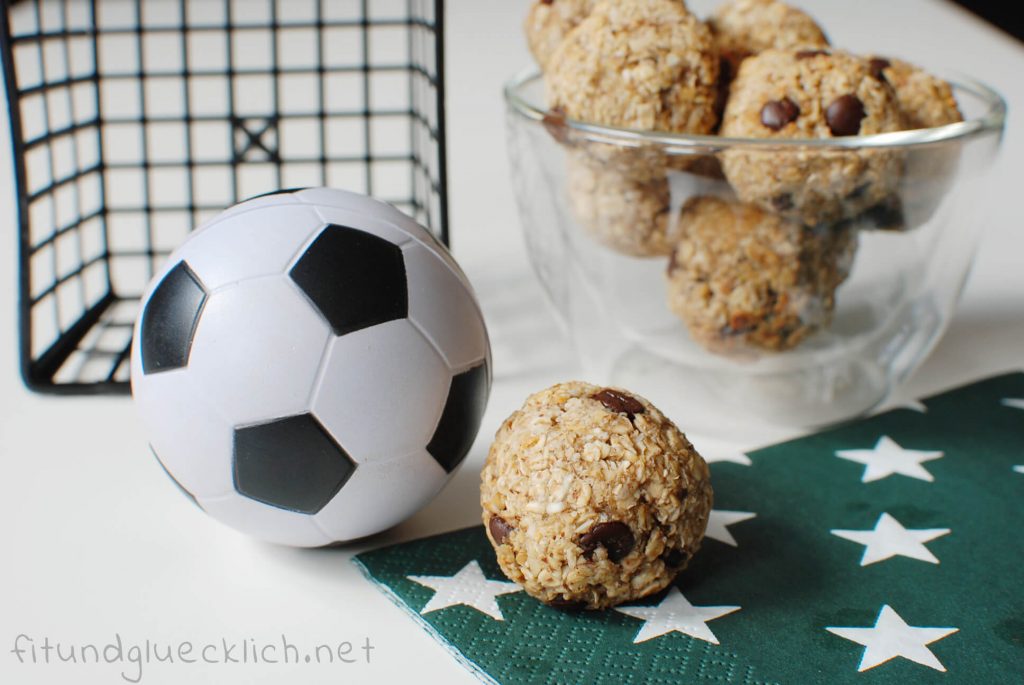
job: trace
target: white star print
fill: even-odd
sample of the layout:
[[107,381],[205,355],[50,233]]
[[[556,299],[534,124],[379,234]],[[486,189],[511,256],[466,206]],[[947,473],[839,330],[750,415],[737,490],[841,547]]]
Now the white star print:
[[707,621],[716,619],[739,610],[739,606],[694,607],[678,589],[673,586],[663,600],[656,606],[615,607],[616,611],[645,621],[632,642],[638,643],[674,632],[677,632],[718,645],[719,641],[707,625]]
[[844,530],[836,529],[829,531],[835,536],[864,545],[865,549],[860,565],[865,566],[894,557],[898,555],[931,563],[938,564],[940,560],[923,544],[952,532],[948,528],[938,529],[907,529],[888,513],[883,513],[877,521],[874,530]]
[[911,399],[904,401],[892,405],[891,409],[904,409],[921,413],[927,413],[928,410],[926,405],[919,400]]
[[419,613],[423,614],[461,604],[471,607],[499,621],[504,619],[496,600],[496,596],[521,591],[520,587],[513,583],[489,580],[484,575],[477,561],[473,560],[464,566],[458,573],[451,577],[439,576],[407,576],[411,580],[437,591]]
[[958,631],[956,627],[918,627],[910,626],[888,605],[883,605],[874,626],[866,628],[850,627],[826,627],[827,631],[845,639],[861,644],[865,649],[858,669],[859,673],[871,669],[896,657],[901,657],[942,672],[947,670],[926,646]]
[[727,528],[728,526],[754,518],[756,514],[751,512],[733,511],[727,511],[711,510],[705,534],[705,536],[734,547],[737,547],[737,542]]
[[1002,405],[1012,408],[1020,409],[1024,410],[1024,398],[1006,398],[1002,400]]
[[1018,473],[1024,474],[1024,465],[1018,465],[1013,467],[1013,470]]
[[861,481],[865,483],[882,479],[894,474],[902,475],[930,482],[934,482],[934,477],[921,464],[944,456],[943,451],[929,451],[905,449],[887,436],[882,436],[873,449],[860,449],[840,450],[835,453],[837,457],[866,465]]
[[741,452],[727,452],[713,452],[704,454],[705,461],[709,464],[723,462],[728,462],[746,466],[750,466],[752,463],[750,457]]

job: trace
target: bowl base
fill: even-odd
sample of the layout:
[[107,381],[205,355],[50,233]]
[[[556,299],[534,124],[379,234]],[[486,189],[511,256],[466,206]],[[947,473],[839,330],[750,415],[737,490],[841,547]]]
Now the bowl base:
[[615,360],[608,375],[610,384],[634,389],[653,401],[670,417],[677,417],[685,430],[696,431],[706,435],[742,441],[748,431],[754,440],[760,426],[770,425],[806,428],[815,428],[867,413],[885,400],[890,392],[887,371],[875,364],[855,359],[838,366],[834,363],[774,374],[725,373],[722,369],[707,370],[675,364],[638,347],[631,347]]

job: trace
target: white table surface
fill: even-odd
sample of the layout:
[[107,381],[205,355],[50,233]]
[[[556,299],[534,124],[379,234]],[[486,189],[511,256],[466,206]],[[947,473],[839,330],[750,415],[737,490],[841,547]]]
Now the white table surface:
[[[21,665],[10,651],[18,634],[70,644],[107,644],[119,633],[126,644],[237,641],[279,642],[282,634],[300,647],[370,640],[374,647],[370,664],[253,665],[143,664],[142,683],[235,683],[476,682],[437,644],[361,576],[348,558],[362,549],[478,523],[477,478],[491,436],[503,418],[531,391],[580,374],[528,268],[508,177],[501,92],[502,81],[529,61],[520,27],[528,0],[450,0],[448,4],[448,113],[451,213],[456,255],[479,291],[495,347],[495,386],[480,436],[464,466],[435,502],[396,529],[353,548],[305,551],[255,543],[208,519],[174,489],[152,459],[128,398],[67,399],[36,396],[23,389],[17,373],[15,214],[7,131],[0,131],[0,214],[9,228],[0,247],[0,546],[0,683],[115,683],[138,674],[135,665]],[[1024,171],[1024,46],[949,3],[938,0],[803,0],[838,45],[861,51],[905,56],[932,67],[947,67],[977,76],[1004,94],[1011,107],[1003,153],[993,180],[992,219],[961,305],[945,338],[901,394],[905,398],[927,394],[987,375],[1024,367],[1024,224],[1020,201]],[[690,436],[706,451],[741,451],[794,435],[782,427],[763,431],[747,444],[730,445]],[[702,14],[715,3],[693,0],[691,7]]]

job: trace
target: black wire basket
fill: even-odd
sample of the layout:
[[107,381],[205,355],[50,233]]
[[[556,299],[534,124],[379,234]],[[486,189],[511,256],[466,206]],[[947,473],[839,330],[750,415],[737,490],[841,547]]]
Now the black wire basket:
[[238,200],[283,188],[327,185],[367,194],[397,205],[448,243],[443,64],[443,1],[431,0],[6,0],[0,13],[3,68],[9,107],[19,224],[19,312],[22,377],[31,389],[56,393],[125,393],[128,389],[131,337],[138,301],[156,268],[193,228]]

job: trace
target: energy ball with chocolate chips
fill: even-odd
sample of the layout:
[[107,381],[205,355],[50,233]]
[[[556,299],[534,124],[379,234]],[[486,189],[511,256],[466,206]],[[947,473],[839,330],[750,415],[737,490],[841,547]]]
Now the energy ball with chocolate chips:
[[728,62],[734,75],[742,60],[768,49],[800,49],[811,50],[829,47],[828,37],[813,18],[801,10],[776,0],[733,0],[720,6],[708,20],[721,56]]
[[550,106],[559,108],[571,119],[597,124],[652,131],[709,134],[718,122],[715,106],[719,62],[710,30],[690,13],[679,0],[613,0],[598,4],[589,15],[565,37],[548,62],[546,77]]
[[674,250],[667,275],[669,308],[685,322],[693,338],[711,351],[722,353],[758,350],[780,351],[794,348],[810,335],[830,323],[834,307],[836,289],[848,275],[856,247],[855,233],[844,226],[808,228],[752,205],[708,197],[694,197],[685,204],[679,221],[680,239]]
[[[953,145],[915,147],[908,152],[898,192],[860,216],[860,227],[871,229],[904,231],[911,230],[928,222],[946,196],[958,166],[960,147]],[[963,119],[950,84],[907,62],[891,58],[873,57],[868,61],[875,74],[894,88],[906,129],[930,128],[959,122]]]
[[869,65],[875,75],[890,84],[895,91],[899,108],[903,116],[905,129],[914,129],[935,127],[959,122],[963,119],[950,84],[914,65],[901,60],[876,56],[869,59]]
[[585,19],[600,0],[534,0],[529,10],[525,24],[526,37],[531,52],[542,69],[546,68],[552,54],[561,43],[567,33]]
[[[545,75],[552,112],[576,121],[648,131],[707,134],[715,128],[718,118],[716,107],[718,58],[709,29],[694,17],[680,0],[615,0],[598,4],[587,18],[568,34],[551,59]],[[574,150],[568,168],[570,203],[579,222],[603,244],[630,256],[667,255],[670,246],[665,238],[669,191],[665,173],[694,165],[695,158],[670,158],[655,146],[631,147],[592,142],[565,143],[564,136],[558,141]]]
[[679,429],[646,400],[628,391],[569,381],[534,394],[502,424],[491,447],[482,475],[481,498],[483,520],[503,572],[536,599],[560,608],[600,609],[631,601],[665,589],[697,550],[704,535],[713,498],[707,465]]
[[[868,60],[837,51],[767,50],[744,61],[732,86],[720,133],[729,137],[773,139],[826,139],[891,132],[902,129],[902,117],[891,85],[877,77]],[[850,218],[879,203],[893,191],[899,179],[902,163],[899,153],[885,149],[858,148],[821,150],[809,146],[801,153],[778,154],[776,150],[739,146],[728,149],[722,154],[724,172],[739,198],[811,225]]]

